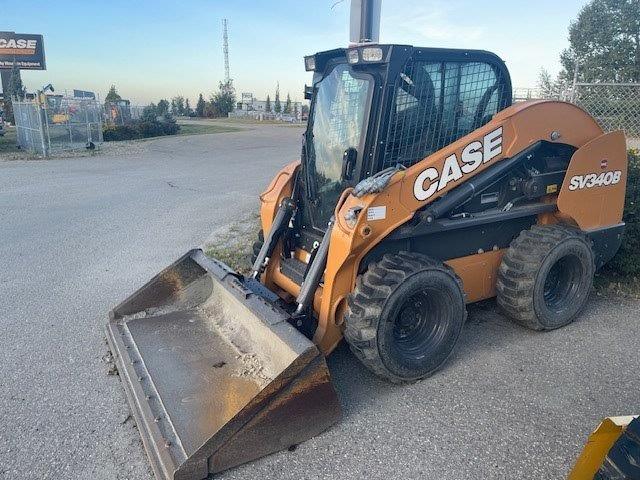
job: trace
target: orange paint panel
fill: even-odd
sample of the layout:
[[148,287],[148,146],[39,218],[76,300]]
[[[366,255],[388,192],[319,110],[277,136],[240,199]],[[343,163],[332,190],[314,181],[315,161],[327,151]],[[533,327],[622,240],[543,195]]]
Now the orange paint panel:
[[261,225],[263,230],[266,235],[270,228],[280,203],[283,198],[291,195],[296,169],[300,166],[300,161],[295,161],[285,166],[278,172],[265,191],[260,195],[261,207],[260,213],[261,215]]
[[505,250],[497,250],[455,259],[445,262],[454,269],[456,273],[462,280],[467,303],[472,303],[496,296],[496,285],[497,273]]
[[619,224],[622,220],[625,196],[627,173],[627,161],[626,142],[623,132],[617,131],[599,136],[576,151],[571,160],[558,199],[558,208],[561,213],[572,218],[582,230],[587,230]]

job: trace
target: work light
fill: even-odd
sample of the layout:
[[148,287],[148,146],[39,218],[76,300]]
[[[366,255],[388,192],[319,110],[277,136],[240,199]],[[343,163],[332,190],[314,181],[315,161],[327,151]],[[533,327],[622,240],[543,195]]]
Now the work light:
[[305,62],[305,70],[308,71],[315,71],[316,65],[315,56],[307,56],[304,58]]
[[378,47],[366,47],[361,49],[361,54],[363,61],[368,62],[380,62],[383,58],[383,53],[382,48]]

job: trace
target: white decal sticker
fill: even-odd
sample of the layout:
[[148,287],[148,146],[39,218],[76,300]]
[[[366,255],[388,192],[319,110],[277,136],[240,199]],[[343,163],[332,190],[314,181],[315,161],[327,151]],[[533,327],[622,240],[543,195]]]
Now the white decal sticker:
[[416,178],[414,185],[414,197],[419,201],[427,200],[437,192],[442,190],[452,183],[456,183],[477,169],[480,165],[490,162],[502,153],[503,137],[503,128],[499,127],[483,137],[481,141],[477,140],[470,143],[462,150],[461,158],[459,160],[457,154],[452,154],[446,158],[441,173],[436,167],[430,167],[421,172]]
[[584,175],[576,175],[571,178],[568,189],[571,191],[579,190],[587,188],[601,187],[605,186],[614,185],[620,182],[622,172],[618,170],[619,171],[614,171],[604,172],[599,174],[595,173],[591,173]]
[[386,206],[376,206],[374,207],[369,207],[367,210],[367,221],[381,220],[386,218]]

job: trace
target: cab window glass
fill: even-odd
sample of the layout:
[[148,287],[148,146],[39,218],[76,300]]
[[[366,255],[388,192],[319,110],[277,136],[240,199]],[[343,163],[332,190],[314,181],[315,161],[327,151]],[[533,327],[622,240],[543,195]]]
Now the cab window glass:
[[505,82],[498,74],[499,70],[487,63],[479,62],[425,62],[415,61],[408,64],[396,82],[394,104],[384,155],[383,168],[399,163],[409,166],[485,124],[502,108],[506,107]]

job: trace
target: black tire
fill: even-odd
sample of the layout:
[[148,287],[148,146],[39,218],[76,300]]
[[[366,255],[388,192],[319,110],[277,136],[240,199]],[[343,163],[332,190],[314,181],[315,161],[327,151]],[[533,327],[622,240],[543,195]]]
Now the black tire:
[[419,254],[402,252],[396,254],[387,254],[379,261],[370,265],[365,273],[358,277],[355,291],[349,296],[344,335],[354,354],[364,365],[377,375],[393,383],[412,382],[431,375],[445,363],[455,347],[466,318],[465,299],[461,281],[451,268],[438,261]]
[[264,236],[262,228],[258,233],[258,239],[253,243],[252,247],[251,264],[253,265],[264,243]]
[[572,322],[585,306],[592,286],[595,269],[594,256],[589,239],[578,230],[562,225],[535,226],[524,231],[514,240],[504,256],[498,273],[497,284],[497,302],[504,312],[516,322],[523,326],[536,330],[550,330],[562,327]]

